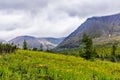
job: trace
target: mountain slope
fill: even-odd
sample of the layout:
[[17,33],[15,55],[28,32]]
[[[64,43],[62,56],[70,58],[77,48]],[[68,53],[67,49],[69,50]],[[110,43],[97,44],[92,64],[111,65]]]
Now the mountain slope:
[[30,36],[21,36],[17,37],[9,41],[9,43],[15,43],[13,44],[20,46],[18,47],[22,48],[24,40],[26,40],[28,47],[29,48],[31,49],[35,47],[35,48],[39,48],[40,47],[40,43],[38,39],[34,37]]
[[105,16],[99,17],[95,17],[89,18],[80,26],[72,33],[66,38],[65,39],[62,43],[58,45],[56,49],[68,48],[72,48],[77,47],[80,45],[80,41],[83,34],[86,33],[93,38],[100,38],[105,37],[103,38],[108,38],[112,36],[119,36],[120,34],[120,14],[114,14],[116,15]]
[[57,45],[61,43],[65,38],[65,37],[58,38],[46,37],[44,38],[39,38],[39,40],[45,40],[52,43]]

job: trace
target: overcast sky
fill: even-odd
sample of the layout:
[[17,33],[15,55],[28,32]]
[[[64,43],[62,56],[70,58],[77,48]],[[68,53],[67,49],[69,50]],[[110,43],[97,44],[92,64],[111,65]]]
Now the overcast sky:
[[39,37],[61,37],[69,35],[72,32],[82,23],[89,17],[96,16],[108,15],[113,14],[120,13],[120,0],[0,0],[0,39],[10,40],[11,39],[17,36],[25,35],[29,35]]

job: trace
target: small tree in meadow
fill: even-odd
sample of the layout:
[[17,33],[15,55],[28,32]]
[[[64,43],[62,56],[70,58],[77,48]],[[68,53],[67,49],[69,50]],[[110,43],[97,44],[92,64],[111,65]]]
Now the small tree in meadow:
[[26,40],[24,40],[23,45],[23,49],[26,50],[28,49]]
[[43,46],[41,42],[40,47],[40,49],[38,50],[43,51]]
[[35,51],[39,50],[35,47],[31,50]]

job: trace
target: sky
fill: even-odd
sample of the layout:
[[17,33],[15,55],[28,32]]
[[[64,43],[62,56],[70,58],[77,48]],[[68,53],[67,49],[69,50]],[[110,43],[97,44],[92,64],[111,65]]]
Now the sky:
[[27,35],[29,35],[37,37],[63,37],[67,36],[72,32],[78,28],[87,18],[95,16],[100,16],[109,15],[113,14],[120,13],[120,0],[0,0],[0,39],[9,40],[18,36]]

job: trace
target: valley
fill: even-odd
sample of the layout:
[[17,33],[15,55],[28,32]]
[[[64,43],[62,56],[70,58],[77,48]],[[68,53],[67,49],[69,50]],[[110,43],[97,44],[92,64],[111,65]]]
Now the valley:
[[116,14],[112,15],[96,17],[93,17],[89,18],[74,31],[66,37],[55,38],[51,37],[44,37],[24,36],[18,36],[8,41],[7,41],[0,39],[0,80],[120,80],[120,14]]

